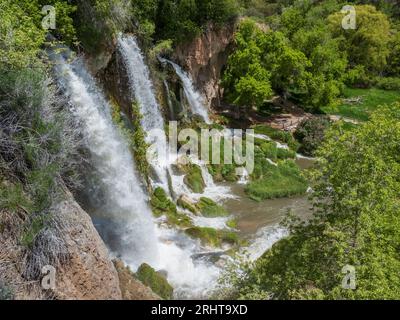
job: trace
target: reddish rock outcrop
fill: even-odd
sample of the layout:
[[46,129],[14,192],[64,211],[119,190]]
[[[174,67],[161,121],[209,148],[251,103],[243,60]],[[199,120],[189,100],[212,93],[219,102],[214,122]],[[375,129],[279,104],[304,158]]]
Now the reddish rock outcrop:
[[233,23],[222,27],[218,27],[210,24],[202,35],[193,40],[192,42],[180,45],[176,48],[173,59],[191,74],[197,88],[201,89],[206,99],[208,107],[219,107],[221,96],[220,83],[221,73],[233,46],[233,41],[236,24]]

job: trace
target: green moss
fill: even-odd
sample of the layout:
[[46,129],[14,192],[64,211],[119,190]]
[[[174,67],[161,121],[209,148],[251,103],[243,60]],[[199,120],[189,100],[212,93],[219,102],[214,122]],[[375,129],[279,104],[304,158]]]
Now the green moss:
[[277,158],[280,159],[292,159],[296,158],[296,152],[294,152],[294,151],[281,148],[278,148],[277,151]]
[[245,190],[248,195],[253,199],[259,201],[266,199],[279,198],[304,194],[308,187],[306,179],[302,176],[301,171],[297,165],[292,161],[286,160],[288,161],[279,162],[277,166],[272,165],[264,159],[256,158],[256,163],[254,172],[252,175],[252,181],[247,186]]
[[198,165],[191,164],[187,166],[187,171],[189,172],[185,175],[184,179],[184,183],[195,193],[203,193],[205,188],[205,183],[203,179],[201,169]]
[[238,224],[236,219],[233,219],[229,220],[226,224],[228,227],[233,229],[237,229]]
[[112,107],[112,116],[114,123],[118,126],[120,131],[127,141],[130,147],[133,152],[136,162],[138,171],[142,174],[145,179],[148,180],[150,168],[150,166],[147,160],[147,151],[149,146],[146,142],[146,135],[142,127],[140,122],[142,118],[138,105],[135,103],[132,104],[132,124],[135,129],[134,131],[127,127],[127,126],[121,115],[121,108],[113,97],[110,97],[110,103]]
[[186,230],[185,231],[186,234],[193,238],[199,238],[204,245],[209,245],[215,247],[221,246],[223,243],[236,244],[239,242],[239,238],[235,232],[224,230],[217,230],[212,228],[204,227],[193,227]]
[[173,288],[163,276],[157,272],[150,266],[145,263],[141,265],[136,273],[137,278],[144,284],[149,287],[157,294],[164,299],[169,300],[173,298]]
[[153,209],[153,214],[157,217],[164,215],[166,216],[169,224],[182,227],[188,227],[192,226],[191,219],[187,215],[178,212],[176,205],[168,198],[165,192],[162,188],[159,187],[154,190],[150,202]]
[[259,146],[265,157],[270,159],[274,161],[278,158],[278,148],[276,147],[276,143],[272,142],[263,141]]
[[132,106],[133,124],[135,131],[133,134],[134,154],[138,170],[147,178],[149,175],[149,164],[147,160],[147,152],[149,147],[146,141],[146,134],[142,127],[141,122],[142,116],[140,112],[138,104],[133,103]]
[[177,202],[178,205],[183,208],[191,212],[196,214],[198,213],[198,209],[194,203],[193,204],[188,201],[185,201],[183,197],[180,197]]
[[165,214],[172,213],[176,213],[177,209],[174,203],[169,199],[168,198],[164,190],[160,187],[159,187],[154,190],[154,191],[152,196],[150,202],[152,206],[154,215],[157,217],[159,217]]
[[262,134],[267,136],[274,140],[277,140],[281,142],[286,143],[289,147],[291,149],[295,151],[297,151],[300,145],[299,144],[296,140],[291,133],[273,128],[267,125],[257,125],[253,127],[255,133],[258,134]]
[[203,196],[197,204],[197,206],[201,214],[206,217],[219,217],[228,216],[229,214],[224,208],[216,203],[212,200],[208,198],[204,197]]

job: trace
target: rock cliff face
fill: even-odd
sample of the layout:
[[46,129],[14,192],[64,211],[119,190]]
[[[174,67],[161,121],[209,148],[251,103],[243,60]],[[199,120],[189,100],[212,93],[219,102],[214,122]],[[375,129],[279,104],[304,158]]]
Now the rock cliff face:
[[109,94],[121,108],[124,113],[131,119],[132,117],[132,104],[133,98],[130,93],[129,80],[127,72],[121,57],[115,47],[114,52],[111,57],[106,66],[98,71],[97,76],[100,80]]
[[211,25],[208,26],[206,32],[189,43],[178,46],[175,51],[173,59],[191,74],[197,88],[202,89],[209,108],[212,107],[217,107],[220,105],[221,95],[220,80],[222,71],[233,46],[233,40],[236,23],[222,27],[218,27]]
[[122,294],[122,298],[125,300],[161,300],[161,298],[156,294],[148,287],[146,286],[137,279],[134,274],[129,268],[125,266],[123,262],[119,260],[115,260],[114,263],[116,270],[117,270],[120,282],[120,286]]
[[[31,247],[22,246],[20,240],[25,232],[22,227],[28,217],[22,212],[0,212],[0,224],[4,231],[0,233],[0,291],[7,291],[10,299],[78,299],[91,300],[114,299],[122,299],[118,275],[109,256],[108,251],[96,230],[89,216],[75,201],[70,193],[66,191],[66,198],[55,207],[52,213],[54,225],[47,230],[40,231]],[[54,288],[45,290],[40,283],[44,275],[41,271],[44,265],[52,265],[55,269],[55,279]]]
[[88,214],[71,198],[65,201],[60,203],[56,210],[61,219],[68,222],[64,231],[67,246],[69,255],[69,261],[66,265],[62,265],[58,273],[56,288],[54,292],[58,299],[78,299],[93,300],[116,299],[122,299],[119,283],[118,275],[109,256],[108,251],[93,224]]

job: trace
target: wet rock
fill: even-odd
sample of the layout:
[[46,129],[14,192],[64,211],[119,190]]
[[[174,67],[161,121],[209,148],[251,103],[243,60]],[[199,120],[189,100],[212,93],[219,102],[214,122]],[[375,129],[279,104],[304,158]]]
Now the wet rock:
[[202,88],[206,101],[208,107],[215,106],[219,106],[221,98],[222,92],[220,84],[221,73],[225,65],[232,48],[234,33],[236,27],[235,22],[231,24],[220,27],[210,24],[208,25],[205,32],[200,36],[196,38],[191,42],[182,44],[177,47],[174,54],[173,59],[191,74],[197,88]]
[[142,283],[136,278],[134,273],[130,269],[129,267],[125,266],[121,260],[113,260],[114,264],[118,274],[122,296],[123,300],[161,300],[161,298],[156,294],[147,286]]
[[161,297],[165,299],[173,299],[173,287],[168,283],[167,279],[163,277],[164,276],[157,272],[149,265],[145,263],[141,265],[136,273],[137,278],[144,284],[151,288],[153,292],[157,293]]
[[221,217],[228,216],[229,214],[223,207],[219,205],[211,199],[204,197],[202,197],[198,203],[196,205],[198,209],[203,216],[211,218],[216,217]]
[[186,167],[188,168],[187,171],[188,171],[184,178],[184,183],[195,193],[203,193],[206,186],[202,174],[201,169],[198,165],[192,164]]
[[190,211],[191,212],[195,214],[199,214],[199,211],[196,205],[195,201],[188,196],[187,195],[183,195],[178,199],[177,203],[179,206]]

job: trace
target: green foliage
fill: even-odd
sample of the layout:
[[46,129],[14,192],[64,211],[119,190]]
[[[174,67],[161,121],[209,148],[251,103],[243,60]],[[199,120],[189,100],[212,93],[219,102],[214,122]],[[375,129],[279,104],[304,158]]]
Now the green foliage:
[[376,87],[380,89],[391,91],[400,91],[400,78],[390,77],[380,78],[382,77],[377,77],[376,80]]
[[159,187],[154,190],[150,202],[153,210],[153,214],[157,217],[164,215],[167,217],[167,220],[170,225],[182,227],[188,227],[192,226],[192,222],[190,218],[183,213],[179,213],[176,206],[167,196],[165,192],[162,188]]
[[[335,97],[339,95],[342,87],[341,79],[347,65],[347,61],[343,53],[339,49],[340,42],[332,37],[327,27],[322,24],[310,25],[305,17],[306,13],[303,9],[289,8],[279,18],[279,31],[265,31],[253,21],[249,19],[242,22],[235,36],[236,50],[229,58],[223,82],[227,95],[227,99],[234,104],[261,107],[265,100],[272,96],[273,92],[298,101],[304,106],[308,108],[318,109],[320,105],[329,104]],[[315,13],[310,11],[310,16]]]
[[391,39],[390,43],[389,44],[390,53],[388,59],[387,72],[389,75],[396,76],[400,76],[400,30],[396,32],[396,33]]
[[264,156],[256,156],[255,163],[255,169],[251,176],[251,182],[246,187],[245,191],[253,200],[260,201],[265,199],[280,198],[304,194],[308,187],[307,182],[302,175],[300,170],[294,162],[289,160],[280,162],[275,166],[267,161]]
[[129,26],[132,13],[132,9],[129,0],[111,0],[107,1],[99,0],[76,0],[77,4],[77,12],[75,16],[75,21],[78,37],[82,45],[87,52],[94,54],[98,53],[103,49],[111,44],[114,37],[118,32],[123,32]]
[[214,247],[218,247],[225,243],[232,244],[237,244],[239,241],[238,235],[234,232],[225,230],[217,230],[212,228],[204,227],[191,227],[193,228],[185,229],[185,233],[191,237],[200,239],[204,245],[209,245]]
[[235,17],[238,9],[235,0],[167,0],[161,1],[148,0],[144,1],[133,1],[133,14],[140,24],[147,24],[152,23],[155,27],[155,34],[156,40],[160,40],[171,39],[175,44],[191,40],[202,32],[203,28],[210,22],[219,25],[227,22]]
[[[0,63],[10,67],[14,66],[21,67],[37,62],[37,56],[44,41],[45,35],[45,31],[37,25],[37,19],[34,18],[39,16],[39,9],[37,8],[32,10],[33,6],[28,8],[33,14],[27,14],[23,7],[19,6],[18,2],[9,0],[5,0],[0,2]],[[24,4],[28,7],[28,1]]]
[[205,183],[202,176],[201,168],[197,165],[193,164],[189,164],[187,167],[187,173],[184,178],[184,183],[195,193],[204,193]]
[[136,131],[133,134],[134,154],[138,170],[147,178],[149,175],[149,164],[147,158],[148,145],[146,142],[146,134],[141,124],[142,115],[141,115],[139,107],[136,103],[132,103],[132,115],[133,119],[132,123]]
[[[400,104],[395,104],[389,107],[384,107],[371,114],[371,120],[351,131],[343,132],[341,125],[336,125],[328,132],[326,140],[318,153],[319,161],[318,166],[313,176],[314,184],[314,217],[306,223],[292,218],[285,221],[291,235],[287,238],[278,242],[258,260],[254,268],[249,271],[237,291],[237,297],[247,296],[253,292],[263,292],[276,299],[400,299],[400,293],[400,259],[398,253],[398,245],[400,241],[400,221],[398,197],[400,166],[398,152],[398,147],[400,140]],[[356,290],[343,289],[342,283],[345,274],[341,271],[345,265],[355,266]]]
[[159,295],[163,299],[169,300],[173,299],[173,288],[164,277],[153,269],[152,267],[145,263],[143,263],[139,268],[136,274],[137,278],[144,284],[152,289],[152,291]]
[[[60,186],[73,189],[81,186],[77,168],[81,165],[82,156],[78,151],[80,144],[76,129],[70,113],[65,111],[62,99],[56,99],[55,89],[47,75],[48,70],[40,59],[45,38],[46,32],[41,26],[42,15],[41,10],[43,3],[39,1],[17,1],[11,2],[6,0],[0,3],[0,19],[2,23],[0,27],[0,128],[1,143],[0,148],[0,170],[1,174],[0,197],[0,208],[24,218],[24,226],[18,226],[21,231],[20,243],[27,251],[26,269],[33,265],[28,260],[35,256],[34,268],[38,268],[42,258],[47,261],[53,257],[54,252],[37,252],[35,245],[37,238],[45,228],[51,229],[49,211],[53,204],[60,201],[63,194]],[[64,1],[52,1],[44,3],[54,5],[58,11],[57,20],[58,28],[54,35],[68,42],[74,40],[74,31],[70,17],[75,8]],[[29,272],[29,277],[36,272]]]
[[[236,105],[261,108],[272,94],[278,94],[310,110],[317,111],[324,106],[330,105],[344,91],[344,83],[349,86],[364,87],[378,86],[380,88],[394,89],[399,87],[396,79],[399,75],[399,49],[400,37],[396,27],[397,20],[390,21],[388,16],[383,12],[393,15],[395,6],[386,6],[381,2],[368,2],[378,6],[384,12],[378,11],[373,5],[355,5],[357,17],[357,30],[343,30],[342,21],[344,14],[339,11],[345,3],[335,0],[316,2],[310,1],[278,1],[274,4],[259,4],[266,7],[273,15],[267,18],[268,27],[264,24],[255,22],[249,19],[242,21],[235,36],[235,50],[229,58],[223,81],[226,99],[231,103]],[[248,1],[240,1],[242,7],[247,8],[255,1]],[[387,76],[391,77],[384,80],[376,77]]]
[[199,211],[203,216],[212,218],[213,217],[217,217],[228,216],[229,214],[224,208],[216,203],[212,200],[208,198],[204,197],[201,197],[199,202],[197,203],[197,207]]
[[49,219],[49,215],[45,215],[41,214],[43,215],[37,215],[30,217],[29,221],[28,222],[24,227],[20,241],[21,244],[26,247],[31,248],[33,247],[36,238],[39,234],[45,227],[47,222]]
[[2,183],[0,186],[0,208],[14,212],[22,208],[23,211],[31,212],[33,208],[33,205],[31,200],[25,192],[21,183],[14,184],[10,184]]
[[265,135],[274,140],[276,140],[287,144],[291,150],[297,151],[299,147],[299,144],[295,139],[291,133],[273,128],[267,125],[257,125],[253,127],[255,133],[257,134],[261,134]]
[[301,146],[299,149],[299,152],[305,155],[309,156],[313,156],[315,151],[319,148],[323,141],[325,135],[325,131],[329,128],[330,124],[329,118],[321,117],[314,117],[312,118],[303,120],[299,125],[294,134],[294,137],[300,142]]
[[147,181],[149,174],[150,166],[147,160],[147,153],[149,146],[146,141],[146,134],[141,126],[141,122],[142,116],[140,112],[139,107],[136,103],[132,103],[132,123],[134,131],[127,127],[127,125],[122,116],[120,107],[116,101],[111,97],[110,101],[112,108],[112,116],[113,120],[118,126],[120,131],[125,138],[129,144],[133,152],[136,162],[138,171],[139,171]]
[[[371,113],[377,109],[381,104],[391,104],[400,100],[400,93],[397,91],[389,91],[377,89],[356,89],[346,88],[344,91],[344,100],[340,101],[336,104],[331,105],[323,108],[323,111],[329,114],[334,114],[353,119],[363,121],[367,121],[369,118]],[[355,99],[360,101],[352,102]]]
[[296,152],[283,148],[277,148],[277,158],[281,160],[289,159],[293,159],[296,158]]
[[360,5],[355,6],[357,17],[357,30],[344,30],[341,24],[344,14],[337,12],[328,17],[329,24],[333,34],[336,37],[342,37],[341,49],[347,52],[350,66],[354,67],[361,64],[368,72],[379,73],[385,69],[390,52],[389,50],[390,34],[390,23],[388,17],[383,13],[378,11],[374,6],[368,5]]
[[157,57],[158,56],[162,56],[171,54],[173,52],[172,45],[172,40],[163,40],[159,42],[150,50],[149,55],[151,59],[155,60]]

